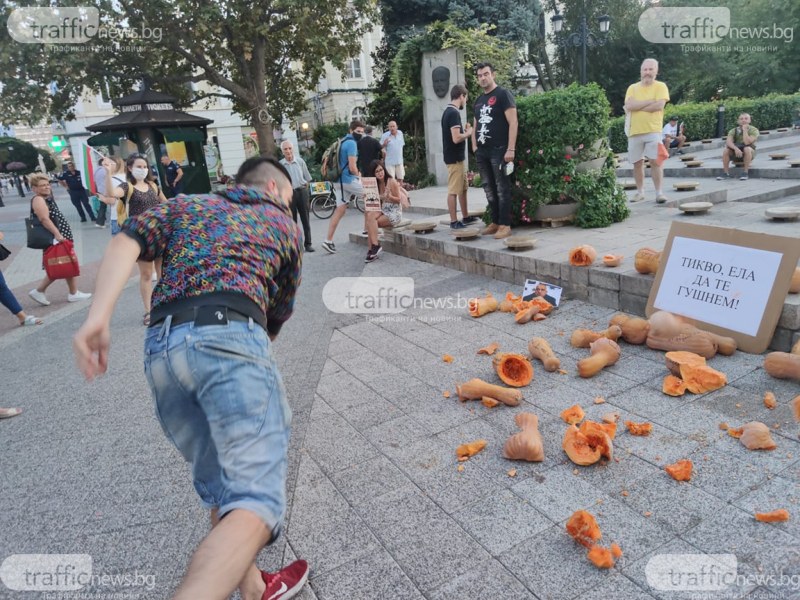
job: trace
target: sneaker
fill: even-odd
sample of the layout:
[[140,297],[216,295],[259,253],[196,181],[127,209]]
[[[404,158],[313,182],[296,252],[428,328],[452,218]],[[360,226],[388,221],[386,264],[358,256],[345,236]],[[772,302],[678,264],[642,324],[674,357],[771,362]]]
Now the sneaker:
[[499,226],[495,234],[493,235],[494,239],[503,239],[511,236],[511,230],[510,226]]
[[365,262],[368,263],[372,262],[377,259],[382,252],[383,248],[379,245],[373,247],[369,250],[365,259]]
[[728,173],[722,173],[724,174],[717,177],[715,179],[719,181],[732,179],[731,175]]
[[682,155],[685,153],[681,150],[679,150],[675,153],[678,155]]
[[638,192],[629,200],[632,202],[638,202],[643,201],[645,200],[645,196],[642,192]]
[[668,199],[664,194],[658,194],[656,198],[656,203],[661,204],[665,203],[669,200]]
[[335,254],[337,251],[334,242],[323,241],[321,244],[322,248],[328,252],[328,253]]
[[286,567],[275,573],[261,572],[262,578],[267,586],[261,600],[287,600],[296,596],[306,583],[308,578],[309,570],[306,560],[297,560]]
[[498,230],[499,229],[499,225],[492,223],[481,231],[481,235],[491,235],[495,234]]
[[739,178],[739,180],[744,181],[748,180],[749,178],[748,173],[744,172]]
[[362,236],[366,236],[368,235],[368,231],[365,229],[363,230],[362,230],[361,234]]
[[95,223],[95,227],[100,228],[106,228],[106,225],[102,225],[97,223]]
[[47,298],[43,292],[40,292],[35,288],[29,291],[29,296],[35,301],[41,305],[45,306],[49,306],[50,302]]
[[475,216],[467,216],[460,221],[466,225],[473,223],[474,223],[480,220],[479,217]]
[[306,245],[305,248],[305,252],[315,252],[315,248],[314,247],[310,245]]
[[466,226],[465,223],[459,220],[455,221],[450,222],[450,229],[453,230],[463,229],[467,227]]
[[68,302],[76,302],[89,299],[93,295],[90,293],[86,293],[78,291],[74,294],[68,294]]

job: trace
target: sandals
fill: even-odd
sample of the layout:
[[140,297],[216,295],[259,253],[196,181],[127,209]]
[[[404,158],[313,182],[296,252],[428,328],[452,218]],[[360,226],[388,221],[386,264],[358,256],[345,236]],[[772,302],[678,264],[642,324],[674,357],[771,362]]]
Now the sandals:
[[150,312],[146,312],[143,316],[143,325],[149,327],[150,325],[151,319]]
[[0,408],[0,419],[10,418],[18,415],[22,413],[22,409],[18,408]]
[[24,320],[19,324],[22,326],[32,326],[44,324],[43,320],[32,315],[27,315]]

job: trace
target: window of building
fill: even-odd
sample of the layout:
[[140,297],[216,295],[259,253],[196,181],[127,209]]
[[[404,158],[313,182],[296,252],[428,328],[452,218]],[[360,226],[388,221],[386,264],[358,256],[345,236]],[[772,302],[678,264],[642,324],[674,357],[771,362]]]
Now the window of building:
[[362,74],[361,57],[356,58],[348,59],[346,65],[346,78],[351,79],[358,79],[362,78]]
[[366,117],[366,107],[356,106],[352,111],[351,116],[351,120],[359,120],[363,122]]

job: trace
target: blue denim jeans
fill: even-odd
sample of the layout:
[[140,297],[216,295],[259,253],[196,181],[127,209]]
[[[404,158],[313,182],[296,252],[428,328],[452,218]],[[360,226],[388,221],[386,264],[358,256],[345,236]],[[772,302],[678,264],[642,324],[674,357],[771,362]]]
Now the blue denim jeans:
[[154,396],[157,415],[165,434],[192,466],[194,486],[205,508],[218,508],[220,517],[235,509],[245,509],[259,516],[272,531],[272,541],[278,538],[286,507],[286,482],[291,411],[286,400],[285,390],[271,351],[271,343],[265,331],[253,321],[201,326],[187,323],[172,327],[170,315],[165,321],[147,331],[144,350],[145,372]]
[[121,227],[119,225],[117,220],[112,220],[111,223],[111,235],[114,236],[120,232],[121,231]]
[[476,159],[481,178],[483,188],[487,198],[492,218],[492,224],[511,226],[511,184],[510,179],[502,168],[504,164],[505,147],[498,148],[478,148],[476,155]]
[[17,315],[23,310],[13,293],[7,285],[7,284],[1,271],[0,274],[0,303],[8,309],[12,314]]

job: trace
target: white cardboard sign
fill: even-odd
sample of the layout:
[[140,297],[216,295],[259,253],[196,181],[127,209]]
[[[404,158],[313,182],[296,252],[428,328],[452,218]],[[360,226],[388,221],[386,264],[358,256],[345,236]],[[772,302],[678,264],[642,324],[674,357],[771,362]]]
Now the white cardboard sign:
[[683,237],[675,237],[654,304],[655,308],[691,317],[704,322],[752,336],[757,334],[761,320],[752,316],[764,314],[783,254],[779,253]]

